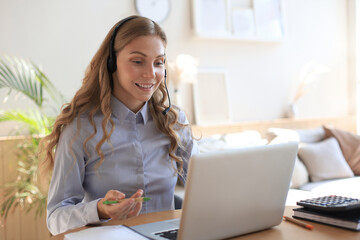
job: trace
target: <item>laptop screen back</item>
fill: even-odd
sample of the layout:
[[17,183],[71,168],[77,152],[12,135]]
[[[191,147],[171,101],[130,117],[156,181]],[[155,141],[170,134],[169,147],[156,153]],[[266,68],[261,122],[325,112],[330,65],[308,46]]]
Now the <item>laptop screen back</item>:
[[281,223],[298,147],[297,143],[288,143],[272,145],[260,146],[242,149],[227,150],[200,154],[192,157],[189,168],[179,232],[178,239],[222,239],[265,229]]

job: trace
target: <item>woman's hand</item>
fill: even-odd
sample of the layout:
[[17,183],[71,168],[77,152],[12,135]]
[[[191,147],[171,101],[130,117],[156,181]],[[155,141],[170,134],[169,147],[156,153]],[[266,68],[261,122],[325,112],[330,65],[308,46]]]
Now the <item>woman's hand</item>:
[[135,202],[135,198],[141,197],[143,194],[143,190],[139,189],[136,193],[131,196],[131,198],[124,200],[119,203],[107,205],[102,202],[109,200],[115,200],[119,201],[125,198],[125,194],[119,191],[115,190],[109,190],[106,194],[104,198],[98,201],[97,205],[97,209],[98,213],[100,219],[124,219],[139,215],[140,211],[142,207],[142,202]]

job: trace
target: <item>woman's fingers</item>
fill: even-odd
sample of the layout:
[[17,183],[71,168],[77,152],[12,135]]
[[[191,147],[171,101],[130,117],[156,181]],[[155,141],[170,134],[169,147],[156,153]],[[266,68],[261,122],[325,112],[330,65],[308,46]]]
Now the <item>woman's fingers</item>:
[[120,200],[125,198],[125,194],[119,191],[115,190],[109,190],[106,194],[104,198],[107,200]]
[[110,200],[114,200],[119,201],[125,198],[125,194],[119,191],[115,190],[109,190],[106,194],[103,199],[99,200],[102,202]]
[[109,200],[121,200],[125,198],[125,194],[119,191],[115,190],[109,190],[106,194],[104,198],[98,201],[97,206],[98,214],[100,219],[106,219],[113,218],[114,214],[116,215],[116,209],[115,212],[111,205],[107,205],[103,204],[104,201]]
[[[133,217],[139,215],[140,212],[142,207],[142,202],[136,202],[133,206],[133,208],[128,212],[127,216],[128,218]],[[134,194],[133,194],[131,198],[138,198],[142,196],[143,195],[143,191],[144,190],[140,189]]]
[[129,212],[127,216],[128,218],[136,216],[138,216],[141,210],[142,206],[142,202],[136,202],[136,203],[133,209]]
[[[98,202],[97,206],[99,218],[104,219],[112,218],[113,219],[123,219],[139,215],[142,207],[142,202],[135,202],[135,198],[141,197],[143,194],[143,190],[139,189],[137,192],[132,195],[130,199],[124,199],[126,195],[119,191],[115,190],[110,190],[106,193],[105,197]],[[118,203],[106,205],[108,204],[103,204],[103,202],[109,200],[118,200],[116,201],[123,200]]]
[[144,190],[141,189],[137,190],[137,192],[130,197],[132,198],[137,198],[142,196],[143,195],[143,191]]
[[131,199],[128,199],[116,204],[109,205],[109,213],[112,219],[125,219],[130,211],[134,208],[135,202],[135,200],[130,198]]

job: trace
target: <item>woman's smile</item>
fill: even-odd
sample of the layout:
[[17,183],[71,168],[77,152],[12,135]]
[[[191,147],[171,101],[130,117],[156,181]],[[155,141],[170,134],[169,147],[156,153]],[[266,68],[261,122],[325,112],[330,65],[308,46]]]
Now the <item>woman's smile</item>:
[[144,84],[140,83],[136,83],[134,84],[140,88],[140,89],[147,90],[151,90],[151,89],[154,85],[155,84],[150,84],[146,83]]

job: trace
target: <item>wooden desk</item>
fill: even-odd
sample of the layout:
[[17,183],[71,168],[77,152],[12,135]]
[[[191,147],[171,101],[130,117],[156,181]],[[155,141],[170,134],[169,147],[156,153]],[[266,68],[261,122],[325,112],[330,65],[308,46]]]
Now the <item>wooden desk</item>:
[[[267,240],[265,239],[278,240],[302,240],[306,239],[323,240],[339,239],[354,240],[360,240],[360,232],[356,232],[335,227],[328,226],[323,224],[319,224],[308,221],[304,221],[314,225],[314,230],[308,230],[287,221],[283,221],[280,225],[267,230],[262,231],[241,236],[233,238],[231,239],[250,240],[260,239]],[[125,220],[115,220],[102,224],[101,226],[124,224],[130,226],[148,223],[163,220],[177,218],[181,216],[181,210],[176,210],[170,211],[152,213],[140,215],[140,216]],[[285,211],[285,215],[292,216],[292,209],[295,207],[286,207]],[[52,240],[63,240],[65,234],[62,234],[52,237]],[[90,227],[82,227],[68,232],[73,232],[85,229]]]

